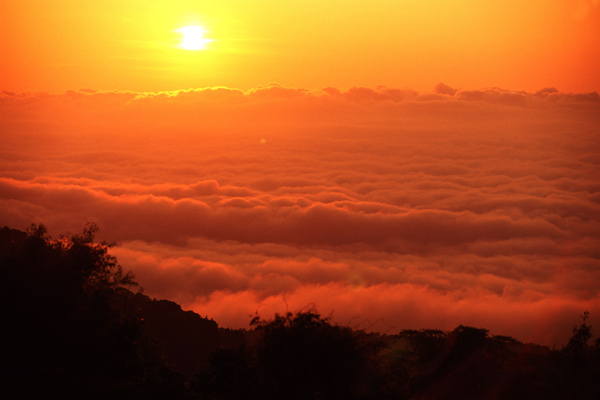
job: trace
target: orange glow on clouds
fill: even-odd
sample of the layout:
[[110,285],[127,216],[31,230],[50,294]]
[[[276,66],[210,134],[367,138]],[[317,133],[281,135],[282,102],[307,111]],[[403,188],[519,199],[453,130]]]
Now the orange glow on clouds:
[[86,221],[98,222],[103,239],[120,243],[114,252],[126,269],[132,269],[150,296],[170,299],[230,327],[248,327],[249,315],[259,310],[263,317],[315,303],[323,314],[333,313],[334,321],[389,332],[405,328],[453,328],[459,324],[485,326],[494,332],[549,344],[564,342],[579,314],[588,309],[594,326],[600,325],[600,177],[598,130],[600,126],[600,2],[596,0],[327,0],[222,0],[217,2],[122,0],[2,0],[0,12],[0,224],[22,229],[32,223],[45,223],[53,235],[79,231]]
[[403,89],[357,87],[345,90],[329,87],[321,92],[270,85],[244,91],[222,87],[158,93],[83,90],[57,95],[3,93],[0,97],[0,120],[4,144],[0,161],[0,224],[23,228],[32,222],[47,224],[52,235],[79,231],[86,221],[98,222],[102,239],[119,242],[113,252],[125,268],[133,271],[149,296],[170,299],[230,327],[248,327],[250,315],[257,311],[265,318],[314,303],[325,316],[332,312],[335,322],[392,333],[405,328],[453,328],[459,324],[486,327],[494,332],[550,345],[565,343],[579,314],[588,309],[593,326],[600,324],[600,229],[599,156],[600,97],[597,93],[571,94],[548,88],[534,93],[493,89],[464,91],[439,83],[432,94]]

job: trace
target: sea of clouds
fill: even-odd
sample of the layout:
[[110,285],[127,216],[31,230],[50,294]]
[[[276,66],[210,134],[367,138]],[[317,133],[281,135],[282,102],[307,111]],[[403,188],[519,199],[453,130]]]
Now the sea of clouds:
[[583,310],[590,311],[592,324],[600,328],[600,97],[597,93],[569,94],[551,88],[529,93],[498,89],[458,90],[439,83],[431,94],[387,87],[310,90],[288,88],[273,84],[246,91],[224,88],[194,89],[163,93],[103,92],[87,89],[60,94],[3,92],[0,96],[0,224],[23,230],[31,223],[45,223],[53,236],[68,232],[80,232],[86,222],[95,222],[101,227],[100,238],[119,244],[112,251],[126,270],[132,270],[148,296],[169,299],[229,327],[246,328],[254,313],[268,319],[276,312],[296,311],[314,305],[324,315],[331,315],[334,322],[357,328],[392,333],[404,328],[453,328],[460,324],[482,327],[525,341],[563,345]]

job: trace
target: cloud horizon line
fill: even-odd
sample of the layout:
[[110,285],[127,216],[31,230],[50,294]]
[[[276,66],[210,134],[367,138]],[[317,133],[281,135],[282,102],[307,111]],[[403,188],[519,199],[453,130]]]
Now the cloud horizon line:
[[454,88],[442,82],[435,84],[431,92],[419,92],[407,87],[397,88],[380,85],[374,87],[356,86],[348,88],[338,88],[329,86],[321,89],[296,88],[282,85],[276,82],[272,82],[265,85],[259,85],[246,90],[222,85],[159,91],[109,90],[86,88],[81,88],[77,90],[67,90],[63,92],[29,91],[18,92],[5,90],[0,90],[0,100],[12,98],[53,98],[58,97],[83,98],[89,96],[124,96],[133,100],[160,98],[173,98],[182,96],[214,94],[220,97],[259,98],[327,97],[344,99],[357,102],[372,101],[370,102],[435,101],[451,100],[472,102],[477,101],[512,106],[529,106],[542,102],[547,104],[558,103],[600,103],[600,95],[597,91],[585,92],[563,92],[552,86],[545,87],[534,92],[506,89],[494,86],[475,89]]

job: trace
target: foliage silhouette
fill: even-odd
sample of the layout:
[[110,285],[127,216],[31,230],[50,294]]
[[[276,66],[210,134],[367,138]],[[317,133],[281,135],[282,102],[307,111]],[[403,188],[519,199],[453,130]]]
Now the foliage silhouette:
[[332,325],[313,310],[296,314],[276,315],[272,321],[255,320],[253,324],[263,333],[257,347],[257,356],[258,362],[265,376],[263,378],[277,398],[333,398],[355,398],[362,382],[361,378],[365,375],[367,358],[356,337],[350,329]]
[[573,328],[573,334],[567,343],[559,353],[553,355],[554,361],[554,368],[550,373],[554,373],[555,393],[559,394],[565,399],[600,398],[600,358],[600,353],[596,346],[587,345],[592,336],[592,326],[587,324],[589,317],[589,312],[585,311],[581,317],[581,323]]
[[211,369],[199,379],[197,386],[207,389],[211,398],[226,399],[238,398],[239,393],[244,393],[244,398],[277,399],[343,399],[363,398],[368,389],[369,369],[367,351],[370,347],[351,329],[330,324],[327,318],[323,318],[314,310],[294,314],[276,315],[273,320],[268,321],[255,318],[250,325],[255,327],[253,344],[229,350],[221,350],[213,354],[211,360]]
[[584,312],[568,343],[560,351],[533,344],[524,344],[510,337],[490,335],[487,329],[460,325],[449,333],[435,329],[404,330],[396,334],[366,333],[335,325],[312,309],[276,316],[271,320],[253,319],[250,330],[230,330],[219,328],[216,322],[199,316],[167,300],[153,300],[142,294],[129,291],[136,286],[132,274],[125,274],[115,258],[108,254],[111,244],[94,242],[97,226],[89,225],[79,234],[52,239],[43,225],[32,225],[26,233],[7,228],[0,229],[0,317],[6,338],[0,344],[0,396],[15,392],[22,398],[57,395],[62,398],[197,399],[432,399],[509,399],[554,398],[567,399],[600,398],[600,338],[594,340],[588,312]]
[[5,327],[6,337],[2,345],[1,387],[23,393],[43,389],[46,394],[58,393],[87,398],[104,398],[126,393],[131,396],[142,395],[146,398],[166,387],[174,394],[179,383],[176,374],[170,373],[159,357],[154,354],[149,341],[141,335],[138,320],[118,313],[111,305],[117,288],[136,286],[131,273],[124,274],[116,259],[108,254],[110,244],[93,242],[98,226],[91,224],[86,226],[81,234],[64,236],[52,241],[44,225],[33,225],[24,233],[6,228],[2,229],[3,244],[0,256],[1,283],[0,316]]

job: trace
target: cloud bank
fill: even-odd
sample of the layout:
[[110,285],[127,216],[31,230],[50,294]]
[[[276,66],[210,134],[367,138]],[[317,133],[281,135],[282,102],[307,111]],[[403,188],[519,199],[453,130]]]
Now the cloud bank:
[[119,243],[113,252],[126,269],[133,270],[148,295],[174,300],[229,327],[246,327],[255,312],[267,318],[274,312],[294,311],[312,304],[335,321],[360,328],[393,333],[399,329],[432,327],[450,329],[460,324],[480,326],[527,341],[562,345],[581,312],[588,309],[596,326],[600,320],[600,140],[600,97],[597,93],[571,94],[548,88],[532,94],[499,89],[461,90],[439,83],[431,94],[387,87],[310,90],[288,88],[273,84],[244,92],[227,88],[192,89],[165,93],[100,92],[89,89],[58,94],[20,94],[4,92],[0,97],[0,116],[3,144],[0,153],[0,224],[22,229],[32,222],[45,223],[53,234],[79,231],[87,220],[99,223],[102,238]]

